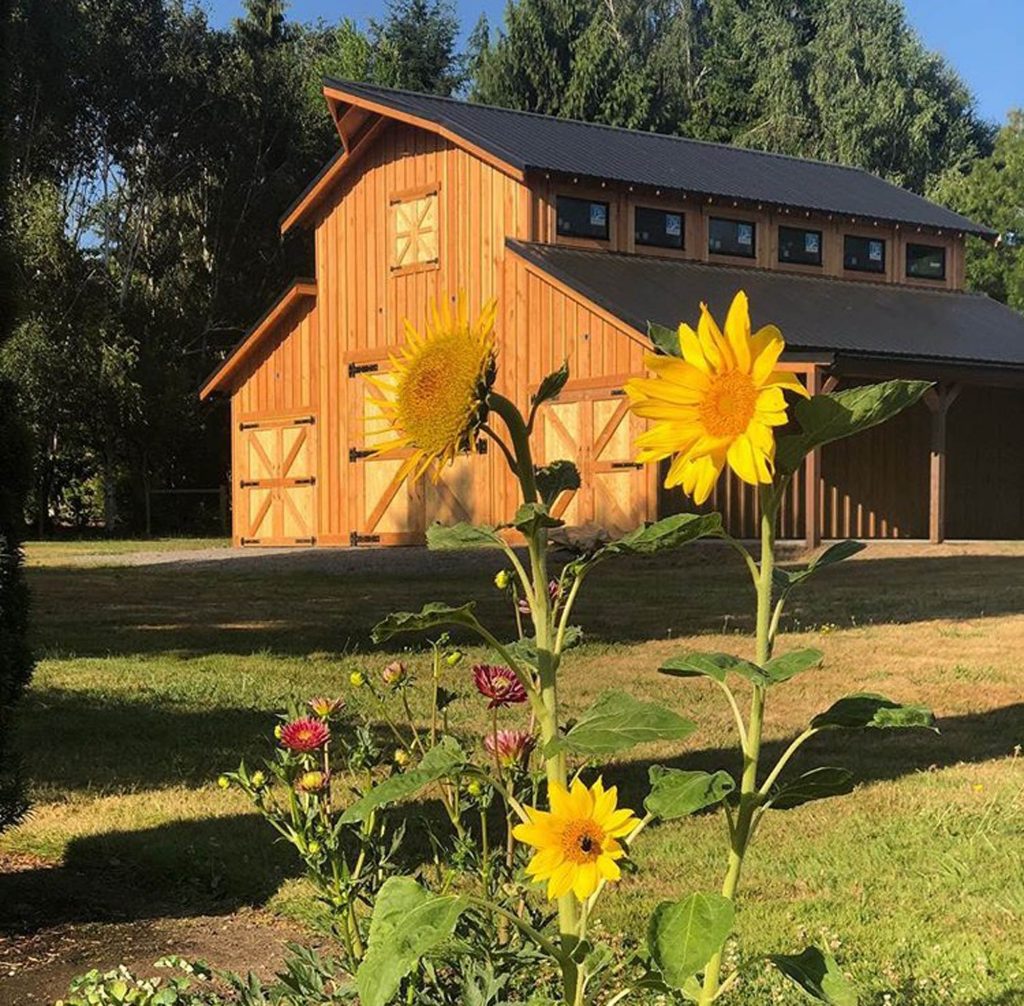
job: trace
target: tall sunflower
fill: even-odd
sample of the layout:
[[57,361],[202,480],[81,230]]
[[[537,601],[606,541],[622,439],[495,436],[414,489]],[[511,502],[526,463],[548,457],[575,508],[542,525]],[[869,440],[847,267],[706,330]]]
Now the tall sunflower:
[[773,429],[788,422],[784,389],[808,397],[808,393],[794,374],[774,369],[785,345],[780,329],[770,324],[752,334],[747,296],[740,290],[733,300],[726,319],[724,335],[703,302],[697,332],[683,322],[677,332],[682,358],[649,354],[644,361],[657,377],[631,379],[626,386],[633,413],[656,422],[636,440],[638,462],[647,463],[674,456],[664,483],[667,489],[678,485],[700,505],[707,499],[726,464],[744,481],[753,485],[771,483],[774,471],[775,439]]
[[418,479],[433,464],[435,481],[444,465],[453,461],[457,453],[468,450],[487,413],[485,402],[496,375],[494,326],[496,314],[496,300],[488,301],[475,321],[470,321],[465,297],[460,295],[453,311],[446,300],[434,307],[423,335],[406,319],[405,323],[406,341],[399,354],[391,356],[391,371],[371,380],[386,396],[377,402],[383,416],[389,423],[395,437],[377,445],[375,456],[411,448],[398,476]]
[[620,869],[616,861],[626,854],[619,841],[629,834],[640,822],[629,808],[617,809],[617,787],[605,790],[599,778],[589,790],[577,777],[569,791],[557,784],[549,784],[550,812],[528,807],[526,811],[529,821],[515,826],[514,838],[538,849],[525,870],[537,882],[547,881],[548,899],[556,899],[572,891],[580,901],[584,901],[597,890],[601,880],[614,881],[620,878]]

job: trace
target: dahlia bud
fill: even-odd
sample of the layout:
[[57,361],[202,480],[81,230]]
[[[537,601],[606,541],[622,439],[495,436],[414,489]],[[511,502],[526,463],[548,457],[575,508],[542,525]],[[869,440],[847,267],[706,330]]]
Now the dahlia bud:
[[321,850],[321,845],[318,841],[314,840],[308,844],[308,851],[310,855],[317,855]]
[[407,677],[407,669],[405,664],[401,661],[394,661],[385,666],[382,672],[382,676],[385,686],[394,687],[404,682]]
[[282,735],[282,727],[279,723],[274,729],[274,735],[276,739],[280,739]]
[[474,779],[469,782],[466,788],[468,794],[473,797],[478,797],[482,795],[483,791],[483,787],[479,780]]
[[456,649],[451,651],[447,654],[445,659],[448,666],[453,667],[457,665],[463,658],[463,653],[459,650]]
[[410,760],[409,752],[400,748],[395,750],[393,757],[394,762],[399,768],[403,768],[409,764]]
[[353,688],[361,688],[365,683],[365,678],[361,671],[353,671],[349,676],[349,681]]
[[296,781],[295,787],[299,792],[308,793],[320,793],[325,791],[329,788],[330,782],[330,776],[328,772],[317,770],[311,770],[302,773]]
[[217,780],[218,787],[225,790],[229,788],[231,784],[230,779],[225,775],[220,775]]
[[508,589],[512,582],[512,572],[506,569],[498,571],[494,578],[494,583],[497,589],[504,591]]
[[308,700],[307,706],[314,714],[323,719],[327,719],[337,714],[344,706],[344,698],[338,698],[332,699],[325,697],[315,697]]
[[264,772],[257,770],[250,778],[250,782],[255,789],[260,789],[264,787],[267,781]]

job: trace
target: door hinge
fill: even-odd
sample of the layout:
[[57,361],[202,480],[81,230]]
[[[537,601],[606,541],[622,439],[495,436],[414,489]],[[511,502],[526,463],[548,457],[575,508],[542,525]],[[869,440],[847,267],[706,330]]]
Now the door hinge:
[[260,480],[244,480],[244,479],[240,481],[240,488],[246,488],[255,487],[260,485]]
[[632,462],[621,461],[617,462],[612,462],[611,465],[612,469],[640,469],[644,466],[638,462]]
[[379,371],[379,364],[375,363],[361,364],[349,363],[348,368],[348,374],[349,378],[353,378],[362,373],[375,373]]
[[355,547],[366,544],[379,544],[381,539],[379,534],[361,534],[353,530],[350,534],[350,546]]
[[310,536],[305,538],[297,538],[293,539],[295,544],[305,544],[310,546],[314,545],[316,540],[315,537]]
[[316,480],[313,476],[309,477],[300,478],[293,480],[293,485],[298,486],[308,485],[310,486],[315,485]]
[[255,538],[247,538],[243,537],[240,539],[240,543],[242,546],[259,544],[261,539]]
[[377,452],[373,449],[359,449],[352,447],[349,451],[349,461],[352,462],[371,456]]
[[614,397],[619,397],[624,396],[626,392],[624,388],[617,388],[610,391],[610,395]]

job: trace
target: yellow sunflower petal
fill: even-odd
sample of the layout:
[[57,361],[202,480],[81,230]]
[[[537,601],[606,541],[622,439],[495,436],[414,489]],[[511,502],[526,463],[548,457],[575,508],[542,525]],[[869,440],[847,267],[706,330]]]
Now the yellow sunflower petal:
[[616,881],[620,879],[621,875],[621,870],[613,858],[607,855],[603,855],[597,859],[597,868],[602,878],[609,881]]
[[712,367],[705,355],[696,332],[688,324],[680,323],[678,330],[679,345],[685,362],[704,373],[711,373]]
[[584,901],[592,895],[597,889],[600,878],[596,862],[582,865],[577,870],[573,882],[573,892],[580,901]]
[[783,371],[775,371],[762,383],[762,387],[768,388],[775,387],[791,391],[805,398],[810,398],[810,393],[804,384],[799,379],[795,373]]
[[750,347],[751,327],[748,299],[745,292],[741,290],[734,297],[728,312],[725,324],[725,334],[734,356],[737,368],[745,371],[749,370],[751,362],[751,351]]
[[735,362],[727,342],[705,303],[700,303],[701,314],[698,324],[697,334],[702,349],[713,370],[719,371],[731,368]]
[[548,882],[547,894],[549,899],[556,899],[568,893],[572,889],[576,871],[572,863],[565,863],[553,872]]
[[785,345],[781,332],[775,325],[769,325],[762,328],[755,333],[751,340],[752,369],[751,374],[756,385],[761,385],[772,373]]

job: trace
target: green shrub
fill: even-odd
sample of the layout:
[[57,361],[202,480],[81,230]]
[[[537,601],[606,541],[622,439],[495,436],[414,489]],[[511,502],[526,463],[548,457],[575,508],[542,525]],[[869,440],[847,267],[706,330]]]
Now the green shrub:
[[24,523],[24,504],[30,481],[30,452],[28,436],[19,414],[16,395],[10,384],[0,383],[0,832],[18,821],[26,810],[25,793],[16,755],[12,752],[11,735],[14,706],[27,686],[33,670],[33,658],[27,642],[29,596],[22,569],[21,535]]

